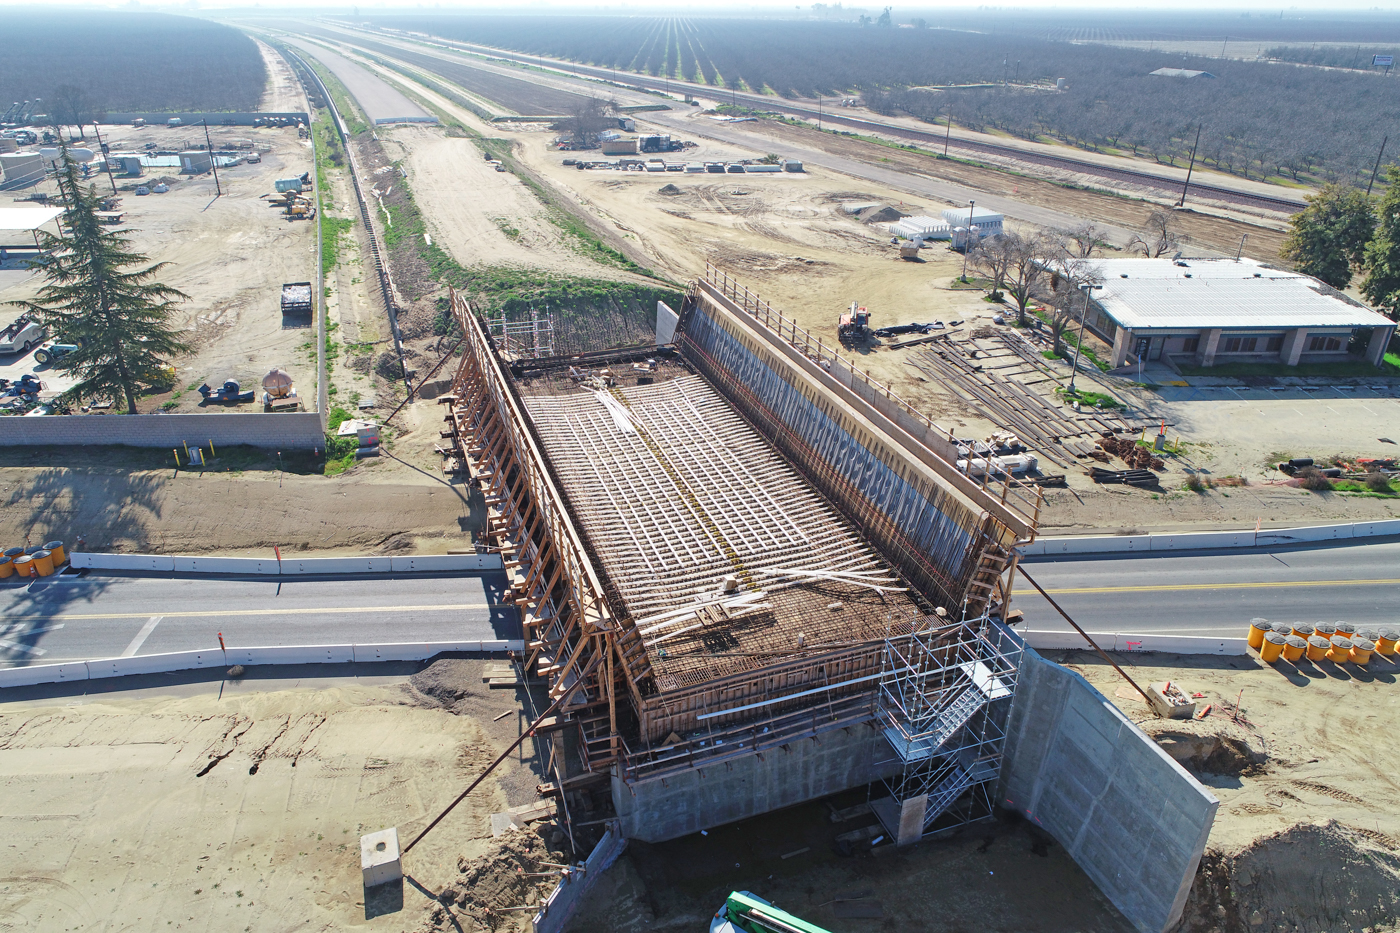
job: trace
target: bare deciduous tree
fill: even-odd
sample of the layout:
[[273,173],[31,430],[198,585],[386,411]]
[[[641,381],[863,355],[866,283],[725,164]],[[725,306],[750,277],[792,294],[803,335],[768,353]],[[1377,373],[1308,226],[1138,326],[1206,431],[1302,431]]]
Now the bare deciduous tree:
[[1088,259],[1076,256],[1062,248],[1054,252],[1047,263],[1049,270],[1047,298],[1053,312],[1050,325],[1054,353],[1059,356],[1065,356],[1063,337],[1066,330],[1086,312],[1086,296],[1081,287],[1091,283],[1096,284],[1101,281],[1101,270]]
[[1176,231],[1173,217],[1168,211],[1155,211],[1149,216],[1144,230],[1130,239],[1127,247],[1129,251],[1140,251],[1147,257],[1158,258],[1167,253],[1176,251],[1182,243]]
[[607,101],[594,97],[590,97],[574,107],[563,126],[580,146],[589,146],[597,141],[598,134],[617,123],[613,115],[617,107],[614,101]]
[[970,264],[976,272],[990,281],[991,285],[989,292],[992,300],[999,301],[1002,296],[1002,289],[1006,286],[1008,271],[1013,261],[1019,238],[1016,234],[1004,233],[980,241],[972,249],[969,255]]
[[58,121],[57,125],[72,125],[77,129],[80,138],[85,139],[84,124],[93,120],[91,103],[85,91],[73,84],[62,84],[53,91],[51,99],[53,103],[52,114]]
[[1063,232],[1065,247],[1073,252],[1079,258],[1090,258],[1107,243],[1106,233],[1096,225],[1090,222],[1086,222]]
[[1028,238],[1014,233],[1002,234],[1008,241],[1009,262],[1005,274],[1005,290],[1017,306],[1017,325],[1024,327],[1027,323],[1027,310],[1031,302],[1041,293],[1043,284],[1048,277],[1047,260],[1050,244],[1043,235]]

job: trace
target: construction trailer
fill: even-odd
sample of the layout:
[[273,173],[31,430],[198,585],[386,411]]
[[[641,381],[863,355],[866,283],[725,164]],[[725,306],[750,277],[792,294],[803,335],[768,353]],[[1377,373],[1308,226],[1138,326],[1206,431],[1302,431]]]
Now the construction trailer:
[[554,698],[574,690],[551,756],[558,792],[607,781],[625,834],[656,842],[857,786],[885,787],[873,808],[901,844],[990,813],[1021,643],[1001,623],[1014,575],[1017,545],[1034,539],[1040,494],[960,473],[953,438],[839,353],[712,267],[687,293],[679,314],[658,308],[675,326],[674,343],[561,357],[508,355],[459,293],[451,298],[466,348],[450,394],[444,396],[448,470],[466,472],[486,497],[488,545],[503,554],[525,633],[528,669],[547,680]]

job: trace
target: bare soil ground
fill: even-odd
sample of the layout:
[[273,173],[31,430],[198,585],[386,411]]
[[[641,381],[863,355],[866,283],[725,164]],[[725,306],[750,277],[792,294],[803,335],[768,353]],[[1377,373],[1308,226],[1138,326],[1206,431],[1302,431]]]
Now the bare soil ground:
[[[0,888],[0,930],[407,930],[444,913],[440,892],[495,893],[472,903],[497,907],[522,903],[515,872],[524,857],[558,862],[569,856],[542,837],[558,838],[552,825],[493,841],[489,814],[534,801],[538,762],[530,740],[406,858],[407,883],[364,890],[359,866],[359,836],[396,825],[404,845],[520,733],[522,696],[481,683],[487,661],[440,661],[419,674],[301,681],[254,668],[240,680],[169,682],[148,689],[0,703],[0,775],[8,870]],[[474,912],[447,906],[466,930],[528,928],[528,915]]]
[[[310,171],[313,158],[309,143],[298,139],[295,128],[217,127],[209,130],[216,149],[239,139],[251,139],[262,152],[261,164],[242,164],[219,171],[224,194],[217,198],[213,175],[182,176],[176,168],[148,170],[140,179],[117,179],[125,219],[121,230],[129,236],[133,248],[156,262],[170,263],[158,279],[188,295],[173,320],[193,352],[175,362],[178,374],[175,392],[146,397],[140,408],[152,411],[172,400],[174,410],[219,412],[223,406],[203,406],[195,387],[206,382],[215,387],[234,378],[245,388],[256,388],[265,372],[278,366],[291,372],[303,394],[315,395],[314,332],[305,326],[287,326],[280,311],[281,283],[315,279],[316,243],[314,222],[288,221],[259,196],[273,190],[273,180]],[[104,127],[103,138],[114,150],[141,150],[148,143],[179,151],[204,142],[202,128]],[[43,282],[37,274],[0,291],[0,300],[31,299]],[[134,195],[137,185],[153,185],[159,178],[171,186],[167,194]],[[91,180],[99,191],[111,190],[106,178]],[[254,410],[252,405],[228,406],[227,410]],[[311,359],[301,346],[311,340]]]
[[82,535],[89,549],[145,553],[268,553],[273,546],[329,554],[436,552],[472,547],[472,532],[480,526],[484,512],[480,497],[472,498],[467,487],[450,485],[440,475],[388,457],[361,462],[353,472],[335,478],[278,471],[278,460],[268,452],[222,451],[224,463],[239,457],[237,472],[177,473],[157,466],[167,452],[112,448],[71,449],[19,448],[0,455],[0,540],[16,543],[58,539],[73,542]]
[[1263,931],[1350,931],[1395,929],[1400,911],[1400,819],[1392,802],[1397,792],[1397,745],[1387,739],[1400,701],[1397,686],[1400,664],[1377,655],[1366,668],[1329,662],[1265,665],[1257,659],[1157,655],[1116,657],[1139,684],[1170,680],[1189,693],[1203,693],[1197,707],[1213,706],[1210,716],[1200,721],[1160,721],[1110,667],[1085,651],[1056,658],[1087,678],[1209,788],[1222,801],[1181,928],[1189,933]]

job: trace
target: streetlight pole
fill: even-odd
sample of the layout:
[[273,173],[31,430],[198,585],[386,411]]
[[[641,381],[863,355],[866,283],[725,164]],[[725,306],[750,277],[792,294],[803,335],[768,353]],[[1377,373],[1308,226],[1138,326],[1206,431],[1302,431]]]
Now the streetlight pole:
[[966,284],[968,278],[966,277],[968,257],[970,251],[973,213],[975,208],[975,200],[969,200],[969,219],[967,231],[964,237],[964,260],[961,281]]
[[1074,396],[1074,389],[1075,379],[1082,346],[1085,324],[1089,307],[1091,293],[1094,288],[1101,287],[1091,282],[1079,286],[1085,293],[1086,299],[1083,311],[1081,315],[1081,327],[1079,333],[1072,367],[1071,378],[1067,391],[1068,396]]

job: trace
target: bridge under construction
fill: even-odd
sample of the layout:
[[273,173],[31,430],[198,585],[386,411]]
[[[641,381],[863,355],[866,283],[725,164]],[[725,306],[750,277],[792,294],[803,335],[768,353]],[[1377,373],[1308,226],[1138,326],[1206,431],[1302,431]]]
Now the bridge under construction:
[[1016,571],[1016,548],[1035,538],[1041,492],[960,472],[952,436],[829,346],[713,267],[689,289],[679,311],[658,307],[658,343],[565,356],[525,352],[505,341],[455,292],[451,302],[466,348],[446,406],[449,470],[465,472],[486,498],[488,547],[503,554],[525,631],[527,671],[547,679],[552,698],[568,697],[554,726],[552,766],[559,791],[606,780],[625,834],[654,842],[864,784],[881,789],[870,803],[888,832],[902,843],[991,814],[1022,649],[1003,621]]

